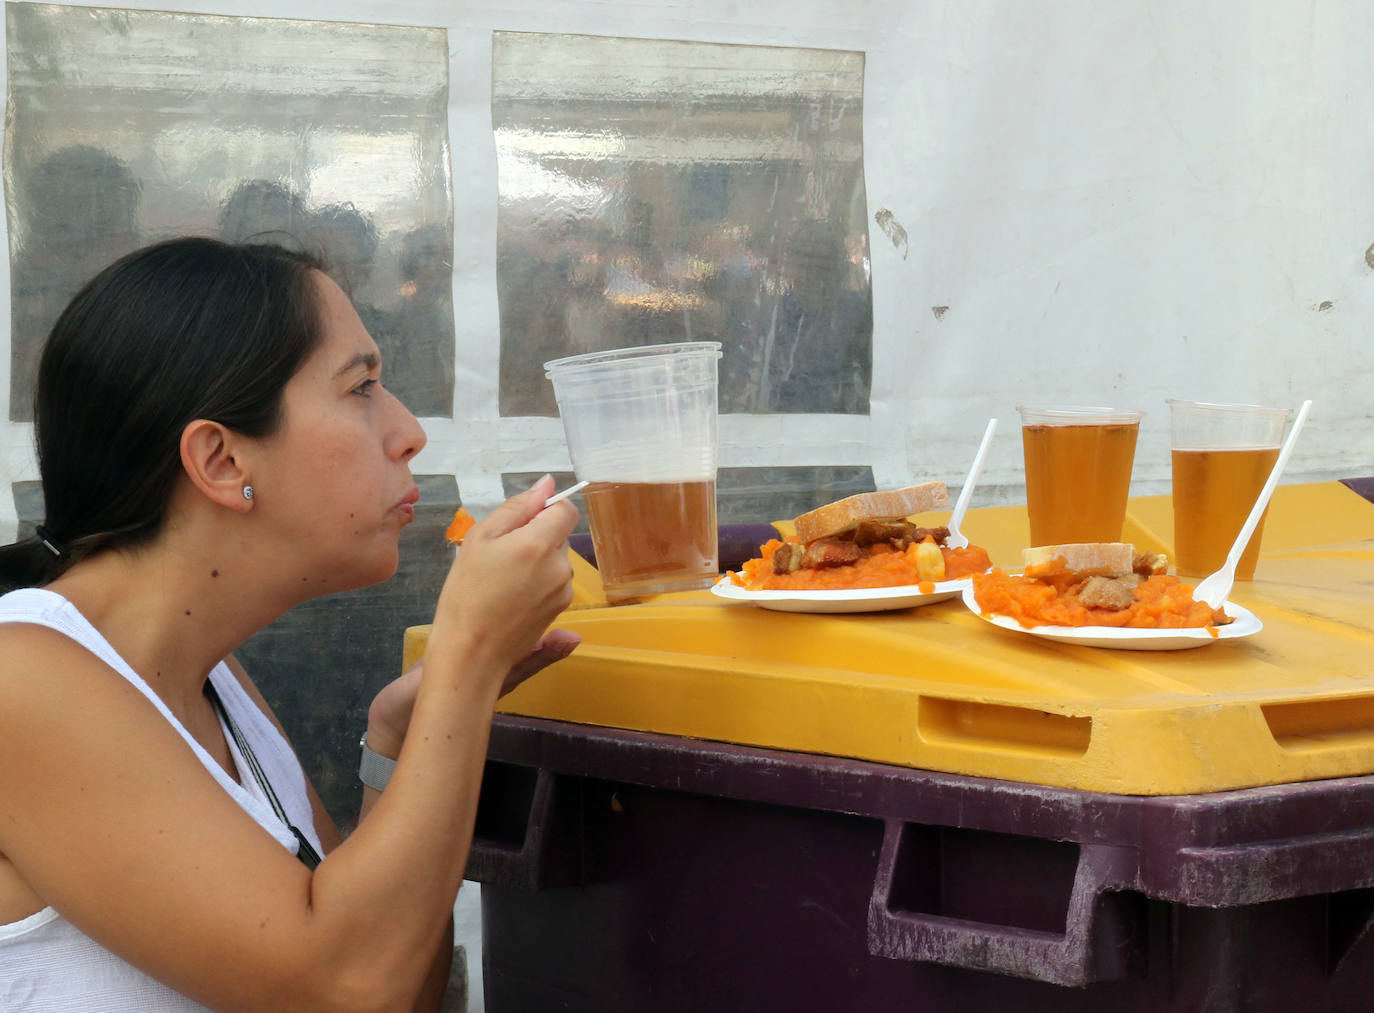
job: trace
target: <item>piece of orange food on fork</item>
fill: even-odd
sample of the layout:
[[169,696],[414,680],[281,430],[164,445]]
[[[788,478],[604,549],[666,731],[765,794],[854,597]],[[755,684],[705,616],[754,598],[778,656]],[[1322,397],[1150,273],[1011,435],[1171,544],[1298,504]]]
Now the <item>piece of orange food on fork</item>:
[[[600,575],[596,568],[570,547],[567,554],[572,570],[573,599],[569,606],[569,610],[604,607],[608,604]],[[464,508],[459,506],[445,532],[447,542],[460,546],[477,520]]]
[[475,518],[463,507],[459,507],[447,528],[445,534],[446,540],[456,545],[461,545],[463,540],[476,522]]

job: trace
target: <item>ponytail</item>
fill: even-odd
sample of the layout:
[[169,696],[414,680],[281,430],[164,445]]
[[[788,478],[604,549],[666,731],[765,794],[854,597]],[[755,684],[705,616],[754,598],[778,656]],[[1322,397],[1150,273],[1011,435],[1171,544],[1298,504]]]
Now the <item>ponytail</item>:
[[0,548],[0,594],[19,588],[41,586],[56,578],[69,565],[64,556],[54,555],[40,538],[36,535]]

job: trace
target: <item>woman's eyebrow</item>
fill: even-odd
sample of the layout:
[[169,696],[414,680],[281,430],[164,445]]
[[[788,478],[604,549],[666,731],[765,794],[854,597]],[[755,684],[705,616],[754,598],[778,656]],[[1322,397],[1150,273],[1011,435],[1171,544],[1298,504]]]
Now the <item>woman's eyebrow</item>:
[[380,360],[377,354],[368,352],[366,353],[360,352],[351,357],[336,373],[336,377],[340,377],[352,371],[359,366],[365,367],[369,372],[376,370],[380,364]]

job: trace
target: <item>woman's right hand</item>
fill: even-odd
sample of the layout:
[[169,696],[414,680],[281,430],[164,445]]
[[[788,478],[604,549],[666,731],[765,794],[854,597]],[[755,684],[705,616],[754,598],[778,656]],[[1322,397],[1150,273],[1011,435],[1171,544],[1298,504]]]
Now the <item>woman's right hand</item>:
[[[415,663],[401,675],[380,690],[369,707],[367,729],[367,746],[385,757],[394,759],[398,756],[408,728],[416,697],[423,678],[423,660]],[[503,681],[500,692],[503,696],[546,667],[569,656],[580,643],[582,637],[570,631],[556,628],[546,632],[523,658],[510,668]]]
[[431,639],[454,634],[464,639],[466,647],[504,674],[526,658],[555,617],[571,603],[572,592],[567,540],[577,521],[577,510],[565,500],[546,508],[543,503],[554,491],[554,479],[545,475],[528,490],[504,502],[467,533],[439,597]]

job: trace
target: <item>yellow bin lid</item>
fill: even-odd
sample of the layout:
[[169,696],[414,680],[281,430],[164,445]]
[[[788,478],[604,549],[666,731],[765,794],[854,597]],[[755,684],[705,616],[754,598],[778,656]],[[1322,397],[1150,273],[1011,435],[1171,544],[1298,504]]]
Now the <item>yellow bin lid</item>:
[[[968,611],[958,599],[898,612],[846,615],[793,614],[724,602],[705,592],[674,595],[639,605],[574,608],[556,622],[584,637],[577,651],[501,700],[500,712],[1119,794],[1189,794],[1374,772],[1374,506],[1336,483],[1278,489],[1267,523],[1258,580],[1237,584],[1231,597],[1263,620],[1260,634],[1180,651],[1119,651],[1057,643],[991,626]],[[1128,530],[1152,531],[1162,546],[1171,536],[1155,498],[1134,503]],[[1304,549],[1295,542],[1313,530],[1354,540]],[[974,541],[1007,543],[1006,531],[978,532],[976,510],[964,526]],[[428,626],[407,630],[407,661],[422,654]],[[987,512],[983,522],[1006,528],[1006,507]],[[591,594],[585,570],[578,572],[583,605]]]

